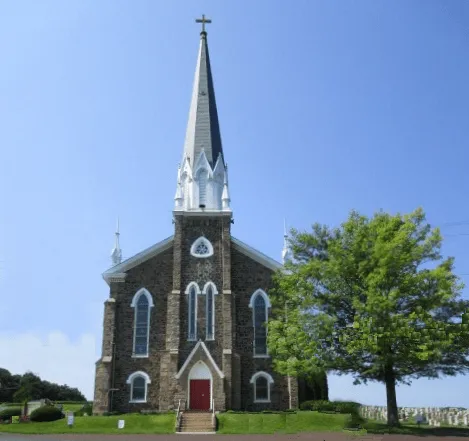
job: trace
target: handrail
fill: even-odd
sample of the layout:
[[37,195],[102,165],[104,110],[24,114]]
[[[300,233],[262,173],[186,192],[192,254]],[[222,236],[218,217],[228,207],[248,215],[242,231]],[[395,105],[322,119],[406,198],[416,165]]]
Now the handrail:
[[181,400],[179,399],[178,407],[177,409],[176,422],[176,426],[175,430],[178,431],[179,431],[180,421],[181,413],[180,415],[180,410]]
[[216,429],[216,424],[215,407],[215,401],[212,397],[212,425],[214,432]]

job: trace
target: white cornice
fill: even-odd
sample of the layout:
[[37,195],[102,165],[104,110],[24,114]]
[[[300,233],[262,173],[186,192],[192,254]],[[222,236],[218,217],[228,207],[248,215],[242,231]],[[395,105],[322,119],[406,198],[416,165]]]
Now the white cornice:
[[224,378],[224,374],[219,368],[211,355],[203,341],[199,341],[195,346],[187,358],[185,362],[179,371],[175,376],[176,379],[179,379],[184,372],[200,346],[205,353],[208,359],[219,376],[220,378]]
[[283,266],[282,264],[267,256],[261,252],[246,244],[238,239],[232,237],[232,243],[234,248],[242,253],[247,256],[260,263],[271,270],[275,271],[282,268]]
[[[105,281],[109,284],[113,281],[124,281],[120,279],[125,278],[125,273],[136,266],[142,263],[168,249],[172,246],[174,236],[170,236],[162,241],[148,248],[119,264],[109,269],[102,274]],[[117,278],[119,280],[113,280]]]
[[182,209],[180,210],[173,210],[173,214],[179,216],[184,216],[188,217],[193,216],[214,216],[212,217],[221,216],[225,216],[229,217],[233,215],[232,214],[231,210],[229,211],[213,210],[208,210],[196,209],[188,211],[183,211]]

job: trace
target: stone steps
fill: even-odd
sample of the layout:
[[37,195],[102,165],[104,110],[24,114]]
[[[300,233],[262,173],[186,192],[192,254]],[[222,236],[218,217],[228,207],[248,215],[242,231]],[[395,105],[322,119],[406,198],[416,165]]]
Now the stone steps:
[[212,424],[212,413],[208,412],[200,413],[186,413],[184,412],[181,416],[181,422],[179,430],[179,433],[214,433],[215,429]]

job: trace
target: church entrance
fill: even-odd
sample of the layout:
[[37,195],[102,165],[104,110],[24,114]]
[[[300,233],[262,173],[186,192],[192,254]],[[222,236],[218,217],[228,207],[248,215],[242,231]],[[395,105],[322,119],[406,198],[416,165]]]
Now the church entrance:
[[206,364],[200,361],[194,365],[189,374],[189,410],[203,410],[207,411],[211,409],[211,400],[212,390],[211,392],[212,380],[211,373]]

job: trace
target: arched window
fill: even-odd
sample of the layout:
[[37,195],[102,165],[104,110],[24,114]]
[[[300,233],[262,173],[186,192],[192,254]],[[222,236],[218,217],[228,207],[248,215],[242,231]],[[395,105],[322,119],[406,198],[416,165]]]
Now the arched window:
[[145,372],[139,371],[134,373],[133,373],[128,377],[127,382],[130,386],[130,403],[143,403],[147,401],[147,387],[151,382],[149,376]]
[[215,323],[215,295],[218,294],[215,286],[212,282],[208,282],[205,286],[203,292],[206,297],[206,340],[214,340],[215,330],[214,331]]
[[205,170],[201,170],[199,174],[199,207],[205,207],[207,202],[207,188],[208,172]]
[[202,236],[197,239],[192,245],[190,251],[192,256],[200,258],[204,258],[209,257],[213,255],[213,247],[211,243],[204,237]]
[[271,401],[270,394],[271,384],[274,383],[273,379],[267,372],[260,371],[253,375],[250,381],[254,388],[254,402],[263,403],[267,403]]
[[254,339],[253,343],[254,357],[268,357],[267,348],[267,334],[268,308],[271,306],[267,295],[264,291],[259,289],[255,292],[251,298],[249,306],[253,309],[253,317]]
[[135,308],[134,321],[133,353],[133,356],[138,357],[148,357],[149,349],[150,312],[152,307],[154,306],[151,294],[145,288],[141,288],[135,295],[131,304],[131,307]]
[[198,286],[195,282],[191,282],[188,286],[186,290],[186,294],[188,295],[188,340],[193,341],[197,340],[197,296],[200,292]]

